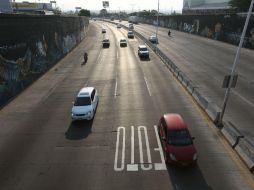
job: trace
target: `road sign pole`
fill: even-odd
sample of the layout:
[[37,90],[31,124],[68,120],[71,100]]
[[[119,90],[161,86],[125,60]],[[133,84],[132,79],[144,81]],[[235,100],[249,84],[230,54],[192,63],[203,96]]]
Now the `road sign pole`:
[[230,78],[229,85],[226,91],[224,98],[222,109],[219,119],[218,124],[219,126],[223,125],[223,118],[225,111],[228,99],[230,94],[231,88],[233,81],[233,77],[235,73],[236,66],[238,65],[239,61],[239,57],[240,53],[244,40],[244,39],[248,25],[250,17],[252,12],[254,1],[254,0],[252,0],[250,6],[245,23],[243,31],[241,35],[240,42],[237,51],[232,68]]

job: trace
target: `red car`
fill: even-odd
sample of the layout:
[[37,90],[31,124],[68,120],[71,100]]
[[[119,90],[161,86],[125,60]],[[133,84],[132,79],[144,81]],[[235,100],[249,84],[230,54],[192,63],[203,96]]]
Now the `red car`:
[[168,163],[174,163],[179,164],[184,166],[192,164],[196,164],[197,160],[197,154],[196,149],[193,144],[193,139],[195,138],[191,136],[187,127],[182,118],[179,114],[164,114],[159,121],[158,127],[159,135],[161,140],[165,158],[165,162]]

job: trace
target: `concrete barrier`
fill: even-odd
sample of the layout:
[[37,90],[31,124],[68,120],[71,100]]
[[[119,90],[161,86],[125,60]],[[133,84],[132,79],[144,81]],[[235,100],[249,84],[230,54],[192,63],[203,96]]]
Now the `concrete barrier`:
[[243,136],[237,128],[229,122],[230,123],[224,123],[224,125],[222,129],[221,130],[222,133],[232,147],[232,148],[236,148],[235,147],[238,143],[241,137],[242,139],[243,137]]
[[192,81],[189,81],[188,84],[187,88],[188,92],[192,95],[193,92],[196,87],[195,86]]
[[240,139],[240,140],[236,147],[235,148],[236,151],[244,161],[248,167],[251,172],[253,172],[254,170],[254,147],[245,139]]
[[201,95],[198,90],[198,88],[195,88],[192,94],[192,95],[194,98],[203,109],[203,110],[207,110],[206,109],[208,105],[208,102],[206,98]]
[[221,111],[221,109],[213,102],[209,102],[207,107],[206,110],[205,110],[208,115],[213,122],[216,123],[218,122]]

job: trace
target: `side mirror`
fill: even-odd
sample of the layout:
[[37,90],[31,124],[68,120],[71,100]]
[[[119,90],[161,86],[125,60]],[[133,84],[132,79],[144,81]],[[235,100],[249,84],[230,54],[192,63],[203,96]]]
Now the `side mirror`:
[[195,140],[195,137],[191,137],[192,140]]

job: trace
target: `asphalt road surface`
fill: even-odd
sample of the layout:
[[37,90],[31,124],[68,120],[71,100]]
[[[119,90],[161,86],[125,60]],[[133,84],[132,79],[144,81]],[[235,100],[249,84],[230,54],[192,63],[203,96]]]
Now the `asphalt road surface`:
[[[159,27],[158,34],[159,43],[158,47],[190,78],[201,93],[207,97],[210,101],[215,103],[220,107],[222,107],[225,91],[222,87],[223,80],[225,75],[230,75],[237,48],[237,46],[185,33],[172,30],[171,37],[168,36],[168,29]],[[224,121],[236,126],[247,139],[254,145],[254,132],[253,128],[254,118],[254,69],[253,65],[254,59],[254,52],[253,50],[242,48],[240,56],[239,63],[236,70],[238,77],[236,88],[232,89],[225,113]],[[134,25],[136,31],[148,38],[151,34],[155,34],[156,30],[155,26],[143,24]]]
[[[109,24],[103,24],[99,21],[90,24],[87,37],[69,54],[54,67],[0,111],[0,190],[7,190],[120,190],[200,190],[247,190],[254,189],[254,180],[252,175],[213,125],[158,58],[150,50],[150,60],[140,60],[137,55],[137,47],[140,42],[136,38],[128,40],[128,47],[120,48],[119,39],[127,35],[126,31]],[[191,133],[195,138],[194,142],[198,152],[198,166],[184,168],[180,167],[165,166],[156,129],[156,125],[161,115],[170,112],[180,113],[188,125]],[[78,92],[83,86],[95,86],[98,90],[100,99],[94,120],[71,123],[70,112],[74,98]],[[104,36],[101,32],[102,26],[108,30],[105,36],[109,37],[111,43],[109,48],[101,48],[101,42]],[[88,51],[89,59],[85,66],[81,66],[84,50]]]

